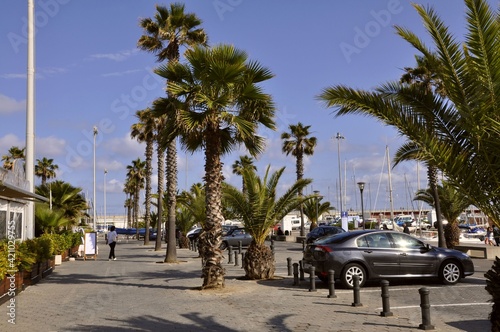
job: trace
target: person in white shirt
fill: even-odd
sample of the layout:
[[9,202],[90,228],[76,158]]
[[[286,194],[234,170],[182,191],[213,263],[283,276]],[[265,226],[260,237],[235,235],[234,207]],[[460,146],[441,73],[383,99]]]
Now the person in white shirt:
[[109,260],[116,260],[115,253],[115,249],[117,238],[117,234],[115,230],[115,226],[111,226],[110,229],[110,230],[107,235],[107,243],[110,247]]

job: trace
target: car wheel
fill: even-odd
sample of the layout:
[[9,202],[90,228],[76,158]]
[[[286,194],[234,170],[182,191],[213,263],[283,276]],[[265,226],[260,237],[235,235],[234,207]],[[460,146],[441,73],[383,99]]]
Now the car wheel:
[[228,243],[226,242],[222,242],[220,246],[221,251],[222,250],[224,250],[228,247]]
[[440,269],[440,278],[445,285],[452,285],[457,283],[460,279],[462,274],[461,272],[461,268],[456,262],[452,261],[447,261],[445,262],[444,262]]
[[351,264],[346,265],[341,276],[341,280],[344,287],[351,289],[354,285],[353,276],[357,275],[358,277],[359,275],[359,286],[361,287],[365,284],[367,275],[366,274],[365,269],[360,265],[355,263],[351,263]]

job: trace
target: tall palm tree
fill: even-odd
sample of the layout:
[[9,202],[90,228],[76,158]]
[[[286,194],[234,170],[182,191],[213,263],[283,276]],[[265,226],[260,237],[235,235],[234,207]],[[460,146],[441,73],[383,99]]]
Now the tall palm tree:
[[[235,161],[232,166],[232,170],[233,174],[240,175],[241,177],[243,169],[247,168],[247,167],[251,168],[256,171],[257,169],[255,165],[253,163],[254,161],[252,157],[248,156],[244,155],[246,156],[240,156],[240,159]],[[242,181],[242,192],[245,193],[246,191],[245,184],[243,180]]]
[[137,111],[136,116],[140,122],[132,125],[131,130],[131,137],[136,139],[140,142],[146,142],[145,153],[145,213],[145,226],[146,230],[144,240],[145,245],[149,244],[150,223],[151,197],[151,187],[152,165],[154,142],[156,138],[157,118],[154,117],[150,109],[144,109],[146,110]]
[[223,256],[219,246],[221,242],[223,216],[221,202],[222,169],[221,156],[230,152],[241,144],[245,146],[250,155],[254,156],[263,151],[265,139],[256,135],[259,123],[274,130],[274,106],[270,95],[264,93],[258,84],[271,78],[273,73],[256,62],[249,61],[246,53],[228,45],[219,45],[213,48],[197,47],[186,52],[187,64],[173,63],[161,67],[155,72],[168,80],[167,88],[170,98],[166,99],[165,112],[177,120],[168,122],[164,130],[170,140],[179,136],[184,147],[190,151],[203,150],[205,155],[205,170],[206,220],[200,242],[203,247],[202,264],[203,288],[221,288],[224,283],[224,269],[222,265]]
[[[198,27],[203,23],[194,13],[186,13],[184,4],[178,3],[172,3],[169,8],[159,5],[155,6],[157,11],[153,19],[149,18],[141,19],[140,24],[144,33],[140,38],[137,45],[141,49],[155,54],[158,62],[161,62],[166,60],[170,63],[178,62],[180,57],[179,49],[183,46],[192,47],[196,45],[206,45],[207,41],[207,36],[204,30]],[[177,258],[175,243],[175,226],[177,183],[177,149],[175,139],[171,139],[166,146],[167,172],[167,196],[168,230],[167,249],[165,262],[175,262]],[[174,112],[171,119],[165,121],[175,121],[176,115]],[[160,193],[159,197],[164,197]],[[159,136],[163,135],[159,132]]]
[[138,159],[132,161],[132,164],[127,166],[127,176],[130,182],[130,184],[134,189],[134,194],[133,196],[134,200],[133,204],[134,208],[134,217],[136,229],[136,236],[139,240],[139,227],[138,223],[139,219],[139,209],[140,191],[144,188],[145,176],[145,169],[146,165],[145,161],[141,161],[139,157]]
[[58,169],[58,165],[54,164],[53,163],[53,159],[48,159],[44,157],[42,160],[38,159],[37,158],[37,163],[35,166],[35,175],[42,178],[40,179],[42,180],[41,184],[45,186],[47,179],[54,178],[56,177],[56,172],[54,172]]
[[242,174],[247,190],[246,194],[227,183],[224,188],[224,198],[239,215],[245,226],[246,231],[251,235],[253,239],[244,257],[243,266],[248,279],[273,279],[275,270],[274,256],[270,248],[265,245],[265,240],[274,225],[302,203],[312,198],[298,195],[299,191],[312,182],[310,179],[299,179],[291,187],[287,188],[282,196],[278,196],[277,192],[279,181],[285,169],[284,167],[271,174],[269,165],[262,180],[252,168],[243,168]]
[[[281,139],[283,140],[282,151],[287,155],[292,154],[296,159],[296,170],[297,180],[303,179],[304,173],[304,156],[312,155],[314,153],[314,149],[317,143],[317,137],[309,137],[310,133],[309,128],[311,126],[305,126],[300,122],[295,125],[289,125],[290,132],[285,132],[281,134]],[[305,236],[303,207],[300,204],[301,226],[300,235],[301,237]],[[302,189],[297,194],[302,197]]]
[[[498,37],[500,30],[498,16],[484,0],[466,0],[468,26],[464,46],[450,35],[446,26],[432,8],[415,5],[435,45],[436,50],[429,50],[415,34],[401,27],[397,27],[397,32],[420,52],[429,62],[437,61],[440,69],[436,74],[446,90],[446,97],[442,97],[439,93],[430,94],[417,86],[392,82],[382,85],[375,91],[362,91],[343,86],[335,86],[324,90],[320,97],[330,107],[336,107],[335,115],[354,114],[371,115],[398,129],[401,134],[409,139],[409,143],[400,148],[402,154],[408,151],[414,151],[414,157],[419,160],[430,161],[440,169],[451,184],[464,193],[468,194],[476,205],[496,223],[499,223],[500,209],[500,158],[496,152],[500,147],[499,135],[500,131],[500,113],[499,106],[500,86],[490,82],[498,82],[500,78],[500,55],[497,51],[500,42]],[[433,131],[427,130],[428,123],[421,119],[432,119]]]
[[10,170],[12,169],[14,164],[13,164],[16,159],[20,159],[24,160],[25,158],[25,148],[21,149],[17,146],[13,146],[8,150],[8,154],[2,156],[3,166],[3,168]]
[[133,203],[133,195],[134,191],[133,184],[130,178],[128,176],[127,178],[124,185],[123,191],[126,195],[126,200],[125,198],[124,206],[127,210],[127,227],[132,227],[133,223],[133,215],[132,213],[134,204]]

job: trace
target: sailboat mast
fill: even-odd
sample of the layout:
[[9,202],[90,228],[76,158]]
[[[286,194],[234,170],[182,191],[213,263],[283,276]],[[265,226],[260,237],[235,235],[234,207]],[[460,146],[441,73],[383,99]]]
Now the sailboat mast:
[[393,193],[391,175],[391,167],[390,162],[389,151],[388,146],[386,146],[386,150],[387,162],[388,170],[389,190],[390,210],[391,221],[392,220],[394,220],[394,214],[393,197]]

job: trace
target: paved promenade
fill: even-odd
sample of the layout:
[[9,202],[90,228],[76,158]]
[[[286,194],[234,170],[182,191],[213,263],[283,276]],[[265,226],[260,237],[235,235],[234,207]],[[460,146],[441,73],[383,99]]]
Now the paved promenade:
[[240,279],[244,274],[243,268],[226,263],[226,288],[218,291],[211,290],[201,291],[201,263],[196,252],[186,249],[177,249],[179,264],[162,264],[165,250],[154,252],[153,245],[145,246],[134,240],[121,240],[116,247],[117,261],[107,261],[108,249],[100,238],[100,253],[96,260],[63,262],[50,276],[16,296],[15,325],[9,323],[7,303],[2,304],[0,326],[1,331],[257,331],[420,331],[419,326],[422,322],[418,288],[426,287],[430,290],[431,322],[436,331],[490,331],[488,315],[491,311],[490,297],[485,290],[484,273],[492,266],[492,261],[475,258],[476,274],[454,286],[446,287],[435,281],[421,282],[390,282],[390,303],[393,317],[381,317],[382,302],[378,283],[369,284],[360,291],[361,306],[354,308],[352,290],[336,289],[337,298],[328,298],[328,288],[316,279],[316,292],[310,292],[308,276],[297,286],[293,286],[293,276],[288,276],[287,257],[291,257],[294,263],[302,258],[302,244],[275,241],[276,281],[249,281]]

